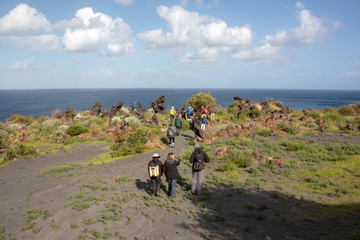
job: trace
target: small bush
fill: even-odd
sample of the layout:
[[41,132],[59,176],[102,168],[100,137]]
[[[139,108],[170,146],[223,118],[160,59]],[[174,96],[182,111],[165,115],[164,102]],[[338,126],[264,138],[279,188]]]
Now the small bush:
[[267,127],[259,127],[256,129],[256,133],[261,136],[267,137],[271,135],[270,134],[271,129]]
[[6,151],[4,160],[6,161],[10,161],[17,157],[17,156],[14,150],[10,149],[7,149]]
[[51,113],[51,117],[55,119],[60,119],[61,117],[61,110],[58,108],[57,108]]
[[12,122],[21,124],[28,125],[34,122],[35,120],[35,118],[33,117],[22,116],[18,114],[14,114],[7,120],[10,120]]
[[142,123],[141,122],[139,119],[133,116],[132,116],[125,118],[125,120],[129,125],[135,129],[140,127]]
[[18,155],[25,156],[33,156],[37,155],[36,149],[34,147],[23,145],[25,144],[20,144],[15,147],[15,151]]
[[261,112],[259,109],[255,108],[249,111],[249,116],[252,118],[256,118],[260,116]]
[[187,100],[189,102],[196,112],[200,112],[203,105],[206,108],[210,106],[215,106],[216,104],[216,98],[215,98],[210,94],[212,93],[206,93],[200,92],[196,95],[194,95]]
[[229,113],[235,114],[236,113],[236,109],[241,105],[241,102],[239,101],[235,101],[233,102],[228,106],[227,111]]
[[347,106],[343,106],[339,107],[338,111],[340,115],[345,116],[352,116],[354,112],[353,113],[353,108],[351,106],[345,105]]
[[64,112],[65,117],[68,119],[74,120],[73,119],[75,118],[76,114],[75,110],[71,108],[66,108],[66,110]]
[[66,130],[66,133],[71,136],[75,136],[80,135],[80,134],[89,132],[89,129],[83,124],[75,124],[71,126]]

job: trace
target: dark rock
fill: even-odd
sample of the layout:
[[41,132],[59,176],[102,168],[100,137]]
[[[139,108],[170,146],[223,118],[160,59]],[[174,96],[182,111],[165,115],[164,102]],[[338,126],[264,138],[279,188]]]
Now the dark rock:
[[165,103],[166,99],[165,96],[160,96],[158,99],[153,102],[152,103],[152,107],[155,113],[165,114]]
[[307,120],[306,119],[306,118],[307,117],[303,116],[298,120],[303,121]]
[[90,115],[97,116],[99,116],[102,111],[102,104],[99,102],[97,102],[91,109],[90,111]]
[[236,95],[233,99],[236,101],[240,101],[240,103],[243,99],[241,97],[237,96]]
[[151,122],[152,124],[157,125],[159,124],[158,119],[155,113],[152,117]]
[[110,116],[112,117],[116,115],[121,109],[123,105],[123,102],[119,102],[115,104],[110,111]]

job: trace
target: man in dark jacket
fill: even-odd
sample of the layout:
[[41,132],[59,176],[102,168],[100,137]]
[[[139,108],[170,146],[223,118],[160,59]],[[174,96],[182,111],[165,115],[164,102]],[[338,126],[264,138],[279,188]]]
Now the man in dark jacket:
[[159,196],[160,190],[161,181],[163,172],[162,169],[162,164],[160,160],[159,161],[160,155],[156,153],[154,153],[152,157],[152,159],[148,164],[148,173],[151,180],[153,184],[153,195],[158,196]]
[[168,196],[172,198],[175,198],[175,191],[177,178],[180,176],[178,171],[177,167],[180,163],[181,159],[180,157],[179,160],[175,160],[175,156],[174,153],[169,153],[168,155],[168,159],[166,160],[165,161],[163,165],[163,173],[164,173],[166,177],[166,181],[168,182],[168,187],[169,189]]
[[175,120],[174,124],[176,128],[176,135],[179,136],[180,136],[181,128],[182,128],[182,124],[181,115],[179,114],[177,118]]
[[192,193],[195,194],[200,195],[201,193],[204,176],[205,170],[205,162],[208,163],[210,162],[210,159],[207,154],[203,151],[198,143],[195,143],[194,147],[195,149],[193,153],[192,153],[190,157],[189,162],[192,163]]

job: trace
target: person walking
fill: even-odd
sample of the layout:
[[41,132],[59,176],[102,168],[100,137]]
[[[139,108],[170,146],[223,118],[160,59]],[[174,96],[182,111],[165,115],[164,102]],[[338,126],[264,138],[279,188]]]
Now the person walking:
[[174,147],[176,133],[175,132],[175,128],[174,130],[173,124],[170,124],[167,130],[167,136],[169,139],[169,147]]
[[205,130],[205,126],[208,125],[206,117],[206,114],[202,114],[201,121],[201,129],[204,130]]
[[192,120],[191,124],[191,128],[194,132],[195,138],[198,137],[200,137],[201,123],[201,117],[197,115],[198,116],[195,116]]
[[174,123],[176,130],[176,136],[179,136],[181,131],[182,125],[181,115],[180,113],[176,119],[175,119]]
[[160,156],[158,153],[154,153],[152,157],[152,159],[148,164],[148,173],[152,183],[153,187],[153,195],[155,196],[159,196],[160,194],[160,188],[162,177],[163,171],[162,166],[162,162],[159,160]]
[[206,114],[206,109],[203,105],[202,107],[201,114]]
[[214,113],[212,107],[209,107],[210,120],[211,122],[215,121],[215,118]]
[[173,123],[175,115],[175,110],[173,106],[172,107],[170,111],[170,123]]
[[202,190],[202,186],[204,178],[205,170],[205,163],[209,163],[210,159],[206,153],[201,148],[199,144],[200,143],[195,143],[194,147],[195,149],[193,153],[191,155],[188,162],[192,163],[192,186],[191,190],[193,194],[195,194],[200,195]]
[[175,198],[176,194],[176,185],[177,179],[180,177],[177,167],[180,163],[181,159],[180,157],[179,160],[175,160],[175,156],[174,153],[169,153],[168,156],[163,165],[163,173],[165,174],[167,183],[168,183],[168,196],[172,198]]

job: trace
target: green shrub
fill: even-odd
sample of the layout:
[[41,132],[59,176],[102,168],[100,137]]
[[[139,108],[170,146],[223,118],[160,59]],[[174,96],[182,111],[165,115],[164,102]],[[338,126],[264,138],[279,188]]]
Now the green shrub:
[[338,111],[340,115],[345,116],[352,116],[354,112],[352,107],[347,105],[345,106],[343,106],[339,107]]
[[293,125],[286,124],[282,122],[280,123],[277,124],[277,125],[279,129],[280,130],[290,134],[291,135],[296,135],[296,127]]
[[71,125],[66,131],[67,134],[71,136],[75,136],[80,135],[80,134],[89,132],[89,129],[83,124],[78,123],[78,124]]
[[5,148],[7,144],[8,135],[6,131],[2,129],[0,129],[0,148]]
[[288,151],[301,151],[307,148],[307,144],[303,142],[282,142],[281,145],[287,148]]
[[198,94],[194,95],[187,100],[187,102],[189,102],[196,112],[200,112],[203,106],[206,108],[210,106],[215,106],[216,104],[216,98],[215,98],[210,94],[212,93],[207,93],[199,92]]
[[9,149],[6,150],[5,156],[4,160],[6,161],[10,161],[17,157],[17,156],[14,150],[13,150],[9,148]]
[[15,151],[18,155],[25,156],[33,156],[37,155],[36,149],[34,147],[28,146],[25,145],[21,143],[22,144],[20,144],[15,147]]
[[270,134],[271,129],[267,127],[259,127],[256,129],[256,133],[261,136],[267,137],[271,135]]
[[[225,163],[227,160],[230,164],[231,163],[237,167],[245,168],[251,165],[251,155],[248,151],[244,151],[232,150],[224,157]],[[226,167],[226,165],[222,166],[225,167]]]
[[249,116],[252,118],[256,118],[260,116],[261,112],[259,109],[255,108],[249,111]]
[[76,114],[75,110],[71,108],[66,108],[66,110],[64,112],[65,117],[68,119],[74,120],[73,119],[75,118]]
[[14,114],[8,119],[11,121],[15,123],[23,124],[27,125],[33,123],[35,120],[35,118],[33,117],[22,116],[18,114]]
[[307,116],[310,116],[314,118],[315,119],[316,119],[320,118],[321,112],[320,110],[316,109],[311,109],[305,112],[306,117]]
[[235,101],[233,102],[228,106],[227,111],[229,113],[235,114],[236,113],[236,109],[241,105],[241,102],[239,101]]

